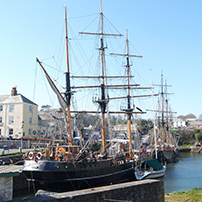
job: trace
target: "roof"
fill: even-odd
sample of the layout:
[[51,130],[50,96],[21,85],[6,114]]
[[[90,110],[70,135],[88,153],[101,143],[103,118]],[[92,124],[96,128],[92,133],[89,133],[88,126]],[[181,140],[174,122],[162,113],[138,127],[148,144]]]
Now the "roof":
[[63,111],[62,111],[59,109],[49,109],[45,110],[44,111],[42,110],[38,112],[38,115],[41,116],[49,115],[52,116],[53,119],[63,119],[64,118],[64,114]]
[[175,122],[184,122],[182,121],[186,122],[186,120],[184,119],[178,118],[172,121]]
[[6,166],[1,166],[0,173],[0,178],[2,177],[6,177],[19,176],[19,170],[23,168],[24,167],[20,165],[20,166],[15,165],[9,166],[11,165],[4,165]]
[[186,120],[185,116],[181,115],[176,118],[186,121],[184,120]]
[[13,103],[13,104],[16,103],[23,103],[21,102],[34,105],[38,106],[37,105],[37,104],[27,98],[21,94],[18,94],[14,96],[8,95],[0,95],[0,103],[4,104]]
[[40,113],[38,114],[39,120],[54,120],[54,118],[51,114],[43,113],[44,114]]
[[196,118],[196,116],[192,114],[188,114],[187,116],[186,114],[186,118]]

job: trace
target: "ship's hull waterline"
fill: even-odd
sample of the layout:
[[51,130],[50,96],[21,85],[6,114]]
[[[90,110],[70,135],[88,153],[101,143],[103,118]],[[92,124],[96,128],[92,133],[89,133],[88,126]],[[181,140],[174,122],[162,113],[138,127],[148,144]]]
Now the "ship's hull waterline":
[[120,164],[113,165],[113,162],[110,160],[100,160],[102,161],[88,162],[83,162],[81,163],[77,162],[73,164],[66,164],[66,162],[41,161],[35,162],[37,161],[25,161],[25,166],[23,172],[29,181],[33,182],[37,189],[42,189],[52,191],[69,191],[82,189],[89,188],[118,183],[131,181],[136,180],[134,172],[133,163],[131,162]]

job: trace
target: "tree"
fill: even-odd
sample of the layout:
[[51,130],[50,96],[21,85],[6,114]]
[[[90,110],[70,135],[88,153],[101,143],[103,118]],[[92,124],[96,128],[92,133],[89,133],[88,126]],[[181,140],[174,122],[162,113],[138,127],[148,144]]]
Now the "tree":
[[51,108],[51,106],[49,105],[42,105],[41,108],[40,112],[41,111],[45,111]]
[[143,131],[148,133],[148,132],[152,127],[153,129],[153,123],[149,118],[148,120],[142,119],[140,123],[140,124],[143,128]]
[[198,120],[202,121],[202,114],[200,114],[198,118]]
[[177,130],[176,132],[181,136],[179,140],[179,145],[184,145],[184,144],[188,145],[190,144],[194,144],[196,140],[195,139],[195,134],[193,130]]
[[200,133],[200,130],[195,128],[193,130],[195,134]]
[[195,136],[197,142],[198,142],[202,139],[202,135],[200,133],[196,133]]

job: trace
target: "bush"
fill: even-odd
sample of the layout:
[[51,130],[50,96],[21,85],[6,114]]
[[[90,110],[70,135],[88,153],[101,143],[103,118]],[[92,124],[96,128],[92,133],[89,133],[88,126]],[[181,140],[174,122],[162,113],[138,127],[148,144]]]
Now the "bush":
[[202,139],[202,135],[200,133],[196,133],[195,135],[196,141],[200,141]]

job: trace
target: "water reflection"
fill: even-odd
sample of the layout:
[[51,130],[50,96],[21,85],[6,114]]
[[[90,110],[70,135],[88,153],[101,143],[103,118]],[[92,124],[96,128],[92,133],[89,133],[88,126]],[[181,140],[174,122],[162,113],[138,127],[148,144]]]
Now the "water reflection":
[[202,170],[201,172],[202,166],[202,155],[198,154],[185,153],[181,153],[180,155],[180,159],[177,163],[167,164],[167,167],[166,176],[160,179],[160,180],[164,181],[165,193],[170,193],[174,191],[179,191],[192,189],[196,187],[198,188],[202,188],[202,181],[201,183],[202,177]]

